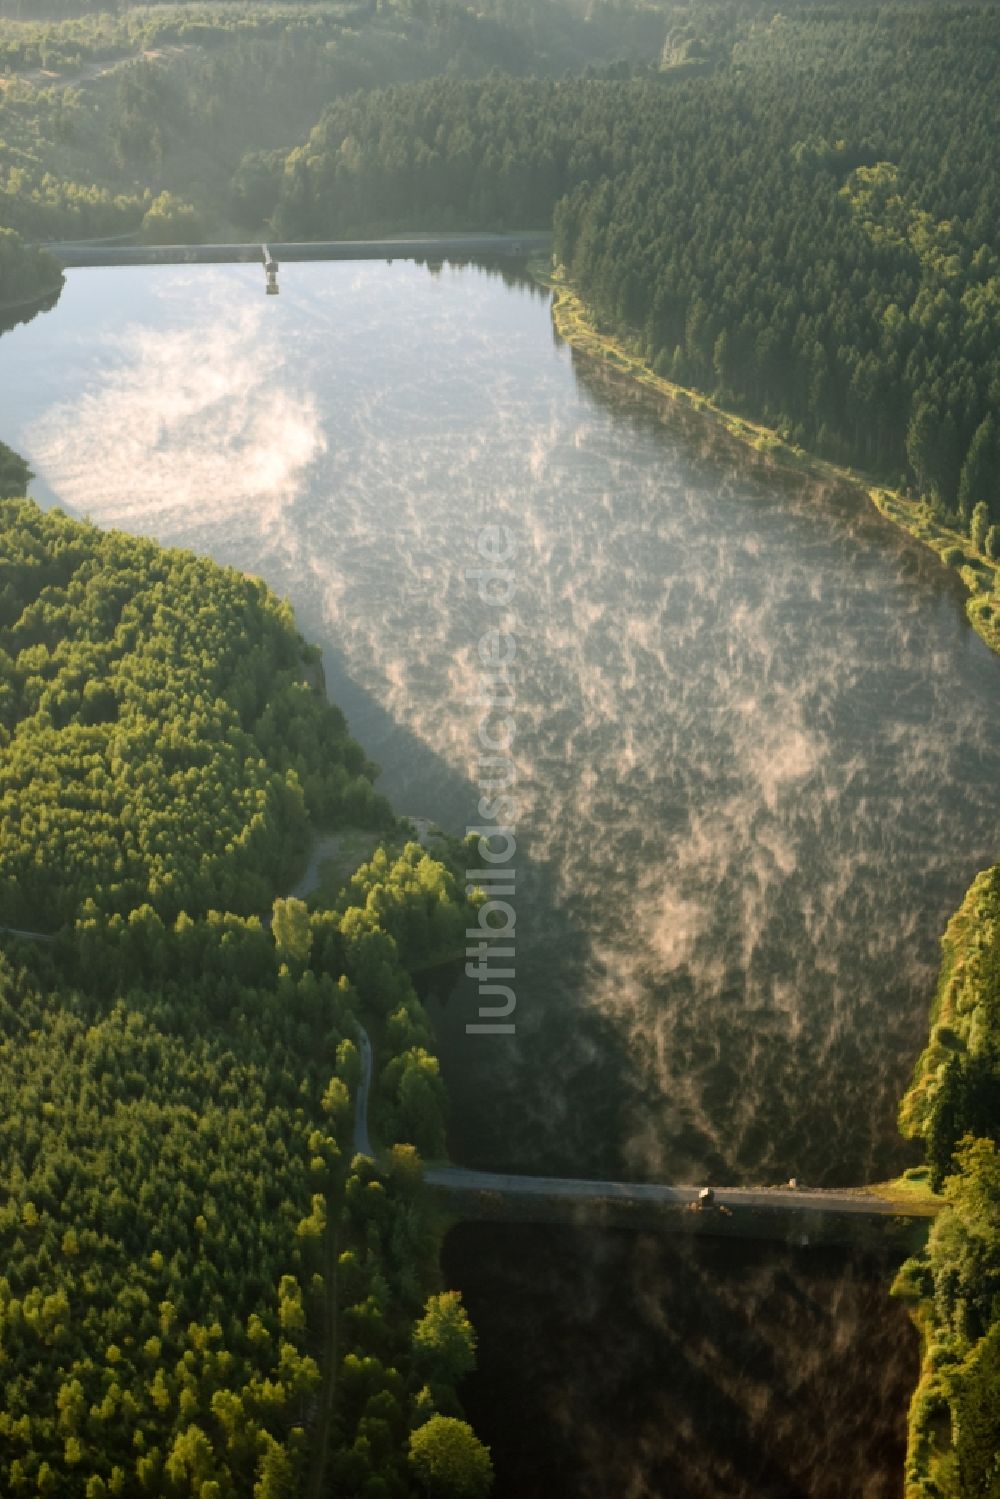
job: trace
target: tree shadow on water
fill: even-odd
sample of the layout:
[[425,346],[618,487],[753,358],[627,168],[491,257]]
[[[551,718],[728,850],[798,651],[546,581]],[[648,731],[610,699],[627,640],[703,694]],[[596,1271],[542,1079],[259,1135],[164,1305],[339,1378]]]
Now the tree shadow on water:
[[596,1499],[614,1493],[674,1499],[774,1499],[897,1499],[901,1492],[906,1404],[917,1366],[916,1338],[903,1311],[886,1295],[891,1269],[885,1262],[827,1250],[804,1252],[745,1242],[656,1238],[622,1232],[467,1224],[452,1231],[444,1249],[448,1282],[461,1287],[479,1336],[481,1369],[464,1388],[466,1409],[483,1439],[492,1445],[498,1476],[496,1499]]
[[[641,1082],[625,1037],[612,1019],[587,1003],[591,940],[582,922],[558,894],[558,868],[531,855],[530,828],[519,834],[514,858],[516,929],[514,1034],[470,1032],[466,1027],[482,1023],[479,1010],[501,1002],[479,994],[477,981],[458,969],[451,987],[440,977],[425,987],[451,1110],[450,1151],[456,1162],[485,1169],[530,1170],[577,1176],[620,1174],[625,1120],[641,1094]],[[323,644],[328,693],[346,714],[351,731],[383,771],[377,784],[400,815],[429,816],[447,832],[458,836],[481,822],[476,809],[481,790],[402,724],[349,673],[345,659],[304,610],[300,627]]]

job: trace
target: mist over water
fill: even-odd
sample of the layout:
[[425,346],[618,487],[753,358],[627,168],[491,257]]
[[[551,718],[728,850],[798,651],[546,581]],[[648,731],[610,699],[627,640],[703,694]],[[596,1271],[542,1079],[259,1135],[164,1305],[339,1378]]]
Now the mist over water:
[[[466,1036],[476,994],[465,981],[432,1004],[453,1107],[452,1154],[470,1164],[676,1180],[850,1182],[883,1178],[909,1159],[895,1133],[895,1107],[924,1036],[942,926],[973,876],[1000,848],[1000,666],[966,626],[957,581],[850,493],[775,473],[704,424],[602,374],[554,341],[545,297],[482,270],[314,263],[283,269],[281,298],[265,300],[259,267],[73,272],[56,311],[0,339],[5,436],[38,470],[36,494],[99,521],[197,548],[262,576],[292,599],[304,632],[324,643],[328,680],[398,809],[461,831],[476,819],[477,640],[496,621],[466,577],[481,524],[506,524],[516,536],[518,839],[518,1033],[513,1039]],[[498,1499],[546,1495],[761,1499],[899,1495],[906,1397],[915,1375],[915,1335],[885,1295],[892,1267],[832,1253],[548,1229],[466,1227],[449,1236],[445,1273],[464,1289],[481,1337],[481,1371],[469,1388],[470,1412],[498,1460]]]
[[607,380],[554,342],[544,297],[481,271],[367,264],[287,266],[280,299],[265,299],[258,267],[74,271],[57,311],[0,340],[6,432],[40,473],[38,492],[98,521],[196,547],[262,575],[292,598],[304,630],[325,643],[330,683],[400,810],[433,816],[457,832],[475,820],[477,639],[495,621],[466,577],[482,522],[507,524],[516,536],[519,899],[518,1034],[514,1039],[466,1037],[475,994],[462,986],[436,1014],[455,1110],[454,1151],[469,1162],[676,1179],[854,1181],[886,1175],[905,1159],[894,1131],[895,1105],[923,1035],[940,929],[975,871],[996,856],[1000,782],[1000,668],[966,626],[953,579],[850,495],[771,472],[709,429]]

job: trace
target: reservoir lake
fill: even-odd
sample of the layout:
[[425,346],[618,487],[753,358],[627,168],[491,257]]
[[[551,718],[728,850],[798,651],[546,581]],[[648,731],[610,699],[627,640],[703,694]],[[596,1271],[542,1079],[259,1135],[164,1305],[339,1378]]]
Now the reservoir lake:
[[[55,309],[0,337],[3,438],[30,460],[38,500],[256,572],[293,603],[302,632],[322,645],[330,694],[344,709],[396,808],[458,833],[478,823],[479,640],[500,618],[470,579],[483,526],[505,526],[513,541],[516,589],[502,622],[515,641],[516,1033],[469,1035],[478,1000],[473,981],[439,984],[429,1001],[452,1105],[452,1157],[481,1167],[681,1182],[855,1184],[886,1179],[917,1158],[896,1133],[895,1110],[925,1036],[941,931],[974,875],[1000,852],[1000,665],[966,624],[959,581],[851,489],[779,471],[685,408],[664,403],[578,356],[553,334],[547,295],[521,275],[478,268],[342,262],[287,265],[272,299],[256,266],[74,270]],[[480,1335],[480,1372],[469,1381],[467,1409],[497,1462],[499,1499],[541,1496],[790,1499],[901,1495],[906,1403],[916,1375],[916,1334],[887,1292],[893,1266],[844,1253],[567,1228],[463,1225],[445,1241],[446,1279],[462,1288]]]

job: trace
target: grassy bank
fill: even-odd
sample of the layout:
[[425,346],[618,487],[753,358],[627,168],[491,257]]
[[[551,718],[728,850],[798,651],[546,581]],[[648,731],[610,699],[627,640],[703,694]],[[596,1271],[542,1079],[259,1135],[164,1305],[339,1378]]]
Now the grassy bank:
[[930,1178],[930,1168],[925,1165],[909,1168],[894,1179],[862,1190],[883,1198],[898,1202],[910,1212],[919,1212],[931,1218],[945,1206],[945,1199],[932,1189]]
[[997,594],[997,566],[991,559],[976,551],[968,537],[934,519],[927,502],[910,500],[852,468],[843,467],[788,442],[773,429],[726,409],[711,397],[657,375],[623,338],[599,329],[585,304],[572,288],[561,270],[553,271],[543,260],[530,261],[533,278],[553,291],[552,318],[559,337],[613,371],[629,377],[663,397],[697,410],[768,461],[798,472],[860,488],[887,519],[936,552],[944,565],[956,568],[967,590],[966,613],[972,626],[990,648],[1000,654],[1000,598]]

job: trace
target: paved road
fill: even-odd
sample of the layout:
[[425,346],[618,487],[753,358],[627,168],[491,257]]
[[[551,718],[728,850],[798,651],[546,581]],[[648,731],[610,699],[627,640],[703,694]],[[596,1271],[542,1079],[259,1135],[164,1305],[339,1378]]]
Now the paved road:
[[[451,1165],[426,1167],[424,1174],[427,1183],[446,1190],[489,1192],[511,1197],[530,1196],[576,1200],[671,1204],[685,1206],[696,1203],[700,1189],[696,1186],[622,1182],[487,1172]],[[814,1190],[782,1188],[716,1188],[714,1195],[717,1208],[805,1212],[814,1211],[862,1216],[924,1218],[934,1211],[924,1203],[914,1204],[861,1191]],[[373,1069],[373,1054],[370,1039],[364,1027],[359,1026],[360,1075],[355,1104],[353,1153],[376,1159],[368,1128],[368,1112]],[[49,944],[56,939],[51,935],[0,926],[0,933]]]
[[[414,259],[430,261],[497,257],[518,258],[548,250],[552,235],[544,231],[525,234],[464,234],[327,242],[269,242],[270,253],[280,265],[286,262],[321,260]],[[65,267],[205,263],[262,263],[262,243],[164,246],[117,245],[61,241],[45,243],[45,247]]]
[[[445,1190],[489,1192],[509,1197],[529,1196],[597,1202],[606,1200],[686,1206],[697,1202],[700,1190],[698,1186],[618,1182],[594,1179],[575,1179],[479,1171],[455,1165],[425,1167],[424,1181]],[[925,1203],[916,1204],[859,1191],[816,1190],[784,1188],[718,1188],[713,1192],[716,1208],[820,1212],[871,1217],[925,1218],[930,1214]],[[363,1071],[356,1098],[354,1151],[375,1158],[368,1131],[367,1116],[372,1070],[372,1047],[364,1027],[358,1027]]]
[[[700,1188],[693,1186],[546,1177],[476,1171],[457,1166],[427,1167],[424,1174],[427,1183],[449,1190],[494,1192],[504,1196],[538,1196],[589,1201],[613,1200],[624,1202],[688,1205],[697,1201]],[[925,1217],[928,1209],[862,1192],[776,1188],[716,1188],[713,1196],[717,1207],[805,1212],[818,1211],[867,1216]]]

